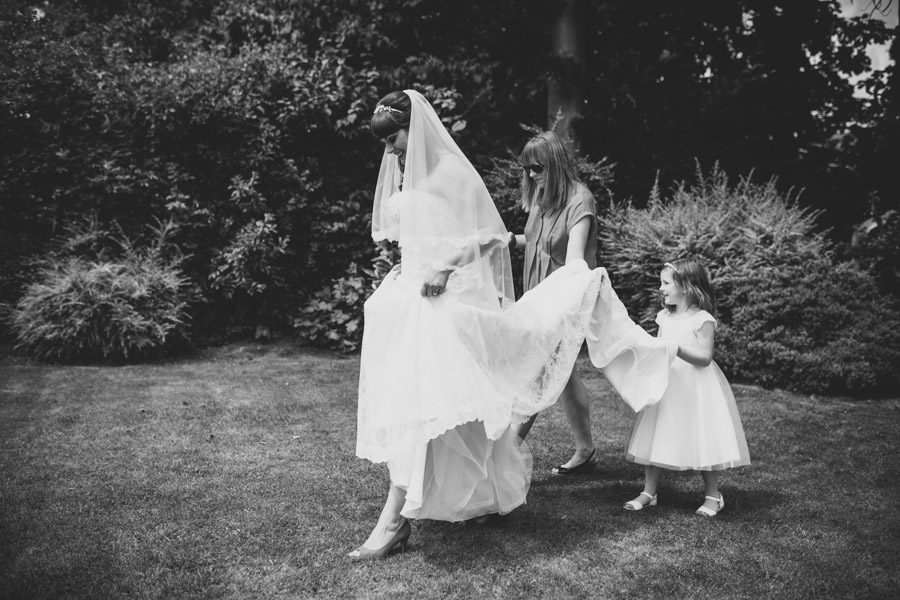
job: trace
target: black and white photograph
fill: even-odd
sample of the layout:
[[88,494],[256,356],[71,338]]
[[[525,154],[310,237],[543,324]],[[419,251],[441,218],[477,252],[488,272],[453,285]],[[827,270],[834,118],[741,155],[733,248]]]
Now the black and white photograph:
[[894,599],[900,591],[900,429],[900,2],[888,0],[0,0],[0,600],[451,600]]

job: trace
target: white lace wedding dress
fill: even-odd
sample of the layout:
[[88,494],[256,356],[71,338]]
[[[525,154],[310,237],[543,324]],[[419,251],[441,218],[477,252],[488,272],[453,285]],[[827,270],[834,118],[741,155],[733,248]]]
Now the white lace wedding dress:
[[[376,186],[372,215],[372,239],[398,241],[402,254],[400,271],[389,274],[366,303],[359,388],[357,456],[388,465],[392,483],[406,491],[402,516],[457,521],[492,513],[507,513],[524,502],[531,480],[531,458],[527,447],[511,430],[509,426],[553,404],[564,387],[586,335],[592,360],[634,408],[659,400],[667,380],[669,353],[664,343],[651,337],[632,322],[613,292],[604,269],[589,270],[584,260],[565,266],[513,304],[507,230],[480,176],[456,144],[427,100],[415,90],[404,90],[410,100],[406,150],[387,143]],[[423,283],[436,272],[454,269],[441,295],[422,297]],[[401,109],[379,106],[375,111],[401,115]]]
[[[490,513],[506,513],[524,503],[531,479],[531,457],[527,447],[508,427],[553,404],[565,384],[588,332],[592,360],[609,371],[608,376],[635,403],[657,400],[664,389],[669,358],[665,346],[632,323],[611,288],[605,269],[589,270],[583,260],[560,269],[510,307],[502,308],[495,288],[475,271],[484,268],[483,260],[458,268],[448,282],[446,293],[437,297],[421,296],[422,278],[430,265],[418,261],[414,252],[404,252],[399,273],[391,272],[366,303],[359,392],[357,455],[388,464],[392,482],[407,491],[403,517],[458,521]],[[404,203],[417,200],[403,192],[394,195],[385,214],[400,220]]]

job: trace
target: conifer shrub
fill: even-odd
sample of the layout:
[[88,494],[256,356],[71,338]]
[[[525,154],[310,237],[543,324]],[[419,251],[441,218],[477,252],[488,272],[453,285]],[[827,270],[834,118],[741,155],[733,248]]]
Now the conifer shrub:
[[600,222],[601,262],[609,270],[612,283],[634,319],[654,331],[653,319],[660,308],[658,275],[665,261],[690,256],[700,258],[709,269],[716,292],[718,328],[715,358],[729,376],[738,381],[811,393],[874,395],[898,391],[900,382],[895,366],[900,363],[900,318],[895,300],[879,292],[873,277],[856,263],[836,260],[833,246],[816,228],[817,213],[801,208],[794,197],[781,195],[773,180],[760,185],[745,177],[732,186],[723,170],[715,166],[708,175],[699,170],[694,185],[682,184],[665,200],[655,188],[646,209],[638,209],[627,203],[614,204]]
[[729,300],[732,305],[730,322],[720,328],[721,343],[718,362],[736,378],[770,387],[786,387],[813,393],[845,393],[871,395],[900,390],[900,334],[896,301],[879,291],[873,277],[852,262],[833,263],[827,256],[800,265],[792,264],[762,268],[733,285]]
[[176,343],[187,339],[185,286],[187,282],[177,265],[181,258],[168,252],[166,240],[172,232],[165,224],[156,229],[156,242],[140,248],[129,240],[112,235],[92,220],[85,225],[73,228],[58,249],[40,261],[35,276],[11,312],[11,326],[20,349],[39,360],[65,362],[121,361],[159,354]]

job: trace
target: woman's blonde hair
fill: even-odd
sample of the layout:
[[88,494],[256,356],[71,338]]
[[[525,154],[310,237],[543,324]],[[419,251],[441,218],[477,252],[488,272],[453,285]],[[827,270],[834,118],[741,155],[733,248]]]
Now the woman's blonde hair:
[[558,135],[550,130],[534,136],[526,143],[520,155],[520,164],[524,166],[538,164],[544,167],[544,187],[540,189],[527,171],[523,172],[521,182],[521,206],[528,211],[537,206],[544,210],[554,210],[563,207],[575,192],[580,181],[577,177],[573,163],[566,149]]
[[[715,310],[715,299],[708,272],[704,265],[699,260],[692,258],[684,258],[665,263],[662,271],[671,270],[673,282],[685,296],[688,308],[695,306],[712,314]],[[674,310],[674,306],[666,305],[663,300],[663,306],[670,311]]]

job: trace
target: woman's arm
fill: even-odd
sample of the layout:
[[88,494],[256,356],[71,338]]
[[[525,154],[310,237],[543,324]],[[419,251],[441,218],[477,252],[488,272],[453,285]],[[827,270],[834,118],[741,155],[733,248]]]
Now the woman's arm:
[[477,257],[476,254],[475,248],[470,246],[456,253],[452,256],[448,257],[447,264],[452,268],[440,270],[435,270],[425,277],[421,292],[422,296],[429,296],[440,295],[445,289],[450,276],[453,270],[475,261],[479,257],[483,257],[493,251],[502,242],[494,240],[478,246]]
[[699,347],[686,348],[683,346],[679,345],[677,355],[678,357],[695,366],[702,367],[708,366],[712,361],[714,346],[714,326],[712,322],[706,321],[695,334],[699,343]]
[[508,246],[511,250],[524,247],[526,243],[526,238],[524,234],[515,234],[511,232],[509,233],[510,241]]
[[574,224],[569,233],[566,256],[566,265],[577,260],[585,260],[584,256],[587,243],[587,239],[590,232],[591,215],[586,215]]

